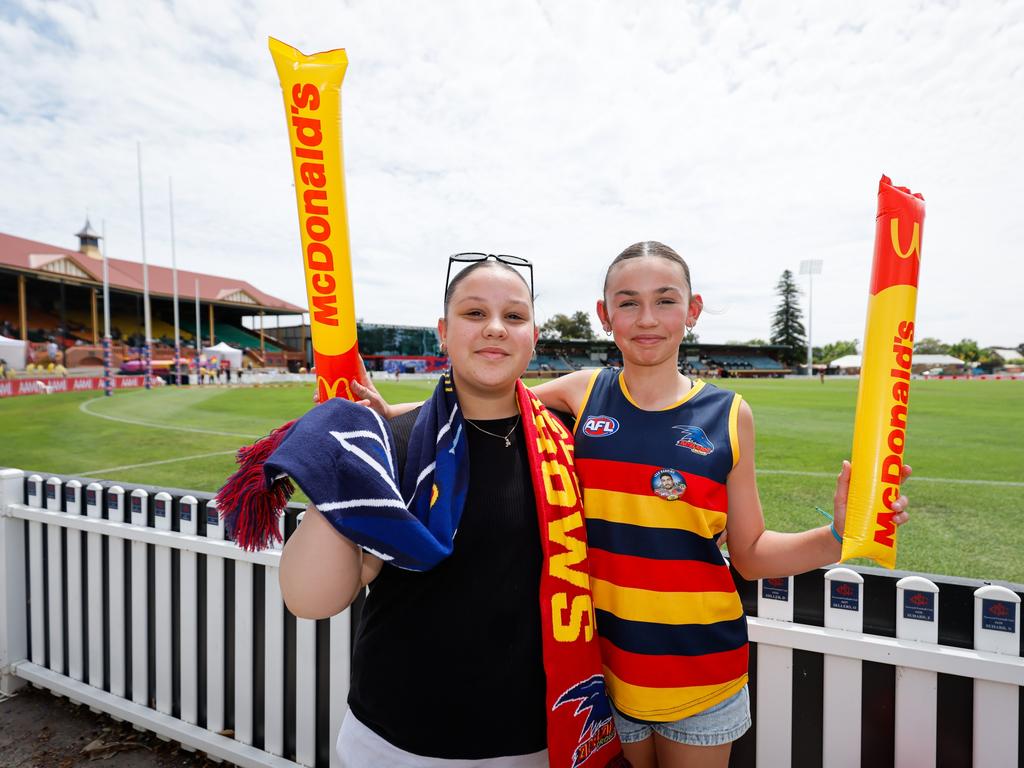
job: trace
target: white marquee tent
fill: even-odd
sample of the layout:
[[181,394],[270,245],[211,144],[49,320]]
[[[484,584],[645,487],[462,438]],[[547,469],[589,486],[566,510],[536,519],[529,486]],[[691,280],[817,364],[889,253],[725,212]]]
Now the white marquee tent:
[[23,341],[10,338],[0,335],[0,359],[5,360],[10,368],[17,369],[23,369],[26,364],[26,352],[27,344]]
[[242,350],[234,348],[223,342],[214,346],[202,348],[202,353],[208,357],[216,357],[220,360],[228,360],[231,369],[240,369],[242,366],[242,360],[243,354]]

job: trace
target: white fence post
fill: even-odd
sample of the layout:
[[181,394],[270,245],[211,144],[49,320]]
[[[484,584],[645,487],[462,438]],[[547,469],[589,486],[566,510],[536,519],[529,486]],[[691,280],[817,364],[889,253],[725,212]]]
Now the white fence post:
[[[82,544],[81,531],[69,528],[66,533],[67,556],[66,560],[67,576],[67,595],[68,675],[78,681],[85,681],[83,592],[82,573]],[[73,515],[82,515],[82,490],[80,481],[73,479],[64,484],[64,495],[65,513]]]
[[[207,644],[207,675],[206,679],[207,697],[207,728],[217,734],[225,729],[224,667],[225,660],[224,611],[224,561],[221,557],[206,556],[207,603]],[[223,531],[216,503],[211,501],[206,504],[206,538],[223,541]]]
[[[267,752],[282,756],[284,747],[284,678],[285,665],[284,646],[284,608],[279,579],[279,568],[265,567],[265,574],[264,667],[264,747]],[[282,513],[279,523],[283,538],[284,517]]]
[[[793,653],[792,648],[757,643],[757,707],[756,752],[758,756],[771,756],[772,761],[782,765],[790,765],[792,756],[792,708],[793,688],[792,683]],[[761,579],[758,583],[757,609],[759,618],[792,623],[794,614],[793,577]]]
[[[836,768],[840,766],[860,766],[861,758],[860,739],[861,735],[862,667],[860,660],[828,655],[823,659],[824,703],[823,722],[823,768]],[[859,634],[863,631],[863,577],[848,568],[839,567],[831,569],[825,574],[824,623],[826,628],[844,630]]]
[[[193,725],[198,724],[198,613],[197,558],[195,552],[183,551],[179,555],[180,609],[180,711],[181,719]],[[193,496],[187,495],[180,499],[178,508],[179,532],[188,535],[197,535],[198,500]]]
[[331,742],[330,759],[331,768],[340,768],[340,760],[333,742],[339,732],[347,707],[350,675],[351,610],[347,609],[341,613],[332,616],[329,623],[330,629],[330,639],[329,678],[330,682],[329,695],[329,728]]
[[[126,693],[126,671],[127,667],[125,633],[125,542],[119,538],[108,537],[108,631],[110,674],[110,693],[119,698],[124,698]],[[107,489],[106,500],[108,520],[122,523],[127,522],[125,498],[125,491],[121,486],[115,485]]]
[[[157,545],[154,549],[154,590],[155,672],[155,699],[157,711],[171,715],[173,705],[172,676],[173,669],[172,622],[172,575],[171,548]],[[172,496],[163,490],[154,495],[153,506],[154,529],[168,531],[172,530]]]
[[254,737],[253,714],[253,637],[254,630],[253,595],[254,567],[252,563],[236,559],[233,564],[234,570],[234,722],[235,738],[243,744],[252,744]]
[[304,766],[313,766],[315,762],[316,746],[315,742],[316,730],[316,621],[308,619],[296,618],[296,697],[295,718],[296,762]]
[[[30,656],[33,663],[43,667],[46,658],[44,579],[43,556],[43,527],[41,523],[33,521],[29,523],[29,549],[30,553],[29,592],[31,637]],[[26,505],[38,508],[43,507],[42,477],[36,473],[28,478],[26,492]]]
[[[996,682],[974,679],[973,764],[976,768],[1018,765],[1019,686]],[[1020,648],[1020,597],[1006,587],[987,585],[975,590],[974,630],[975,650],[1018,657]]]
[[[100,534],[91,532],[86,534],[87,579],[88,585],[87,599],[88,609],[89,667],[88,684],[102,690],[104,677],[104,658],[102,574],[102,538]],[[85,515],[93,519],[102,519],[102,486],[94,481],[88,485],[85,491]]]
[[[316,621],[296,617],[296,633],[295,724],[296,762],[304,766],[311,766],[315,765],[316,709]],[[298,525],[301,525],[305,514],[300,512]]]
[[[148,576],[148,557],[147,544],[141,541],[133,540],[131,544],[131,593],[132,609],[131,638],[132,702],[146,707],[150,706],[149,695]],[[135,489],[130,495],[130,520],[133,525],[147,527],[148,500],[149,494],[143,489]]]
[[25,580],[24,558],[25,528],[23,521],[6,515],[7,505],[23,503],[24,494],[24,472],[17,469],[0,469],[0,693],[10,695],[26,684],[9,672],[12,663],[26,659],[28,655],[28,629],[26,620],[27,586]]
[[[47,590],[49,633],[49,668],[59,674],[64,674],[65,661],[64,644],[63,598],[64,564],[61,548],[62,536],[62,527],[57,525],[47,525]],[[61,479],[52,476],[45,482],[45,506],[48,511],[61,511]]]
[[[937,676],[935,672],[897,666],[895,672],[895,763],[898,768],[936,764]],[[928,579],[916,576],[901,578],[897,583],[896,618],[897,639],[937,645],[938,640],[938,587]]]

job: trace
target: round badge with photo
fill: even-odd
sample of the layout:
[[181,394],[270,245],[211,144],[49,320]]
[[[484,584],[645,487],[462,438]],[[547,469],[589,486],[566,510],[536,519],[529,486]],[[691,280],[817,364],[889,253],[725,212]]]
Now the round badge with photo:
[[657,496],[666,500],[676,500],[682,497],[686,490],[686,483],[681,473],[675,469],[669,468],[663,468],[656,471],[652,478],[651,485],[653,493]]

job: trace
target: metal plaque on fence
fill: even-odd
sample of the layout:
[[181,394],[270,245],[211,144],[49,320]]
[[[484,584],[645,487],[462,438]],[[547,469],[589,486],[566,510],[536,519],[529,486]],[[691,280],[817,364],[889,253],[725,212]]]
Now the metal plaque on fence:
[[762,597],[766,599],[782,601],[789,601],[789,578],[766,578],[761,581],[762,587]]
[[1015,622],[1016,606],[1008,601],[988,599],[984,599],[982,607],[982,628],[986,629],[1012,633],[1015,631]]
[[905,590],[903,602],[903,618],[929,622],[935,621],[935,594],[930,592]]
[[830,601],[831,607],[837,609],[855,611],[859,611],[859,593],[860,585],[856,583],[836,580],[831,582]]
[[154,507],[154,516],[162,518],[166,516],[166,502],[162,499],[156,499]]

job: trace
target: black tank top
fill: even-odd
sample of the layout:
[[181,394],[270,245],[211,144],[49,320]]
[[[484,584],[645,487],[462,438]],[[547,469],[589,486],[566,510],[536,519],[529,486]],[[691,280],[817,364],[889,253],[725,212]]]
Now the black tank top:
[[[543,668],[539,603],[539,586],[542,558],[537,517],[522,426],[518,424],[507,449],[502,438],[488,435],[466,425],[471,471],[467,498],[451,556],[430,571],[419,573],[386,566],[371,585],[357,634],[353,658],[349,705],[356,718],[395,747],[420,755],[453,759],[476,759],[532,753],[546,748],[545,679]],[[418,409],[392,420],[400,471],[404,468],[407,446]],[[515,422],[514,418],[474,422],[494,435],[505,435]]]

